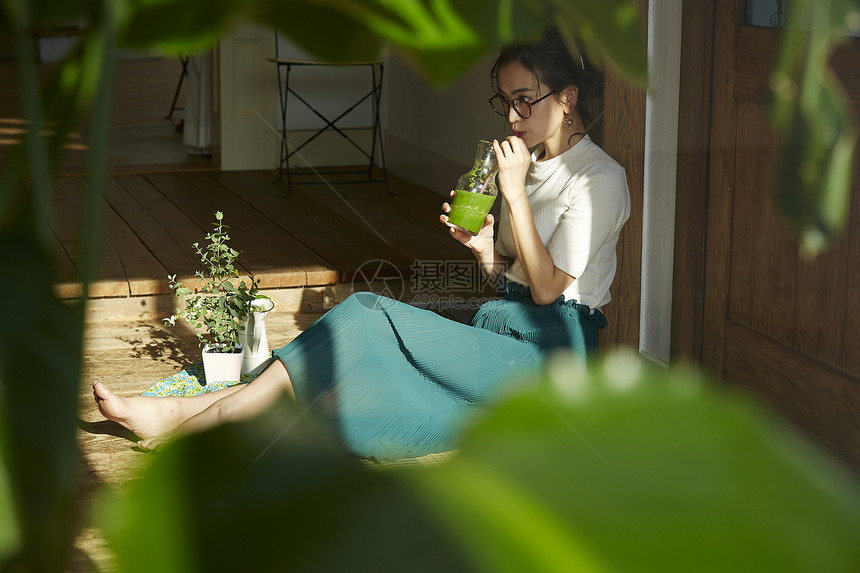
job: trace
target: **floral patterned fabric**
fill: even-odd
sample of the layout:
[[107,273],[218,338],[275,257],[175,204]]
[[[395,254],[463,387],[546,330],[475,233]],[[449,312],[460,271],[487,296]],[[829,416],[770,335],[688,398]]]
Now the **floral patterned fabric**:
[[243,374],[240,381],[228,381],[206,384],[202,360],[186,367],[177,373],[161,381],[154,384],[141,394],[145,396],[153,396],[164,397],[168,396],[179,397],[189,397],[224,389],[234,385],[247,383],[256,378],[257,374]]

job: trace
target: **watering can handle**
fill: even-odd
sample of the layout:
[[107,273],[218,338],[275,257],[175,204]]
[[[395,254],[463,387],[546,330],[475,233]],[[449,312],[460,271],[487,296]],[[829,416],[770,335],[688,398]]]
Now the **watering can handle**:
[[259,327],[254,312],[250,312],[246,326],[246,336],[248,351],[253,355],[257,350],[258,344],[259,346],[258,331]]
[[259,347],[261,338],[262,337],[263,321],[257,320],[255,316],[253,319],[253,335],[251,345],[252,343],[252,353],[256,353]]

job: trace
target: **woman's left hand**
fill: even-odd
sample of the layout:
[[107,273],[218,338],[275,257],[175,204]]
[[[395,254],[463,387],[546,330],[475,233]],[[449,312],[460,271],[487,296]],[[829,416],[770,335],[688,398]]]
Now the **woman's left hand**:
[[531,155],[525,143],[520,137],[510,136],[501,142],[494,140],[493,145],[499,168],[498,181],[501,193],[509,203],[525,193],[524,186],[525,180],[531,161]]

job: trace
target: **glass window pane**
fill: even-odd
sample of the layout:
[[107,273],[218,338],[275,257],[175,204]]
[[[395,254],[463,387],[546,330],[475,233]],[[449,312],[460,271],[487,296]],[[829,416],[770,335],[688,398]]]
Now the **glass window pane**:
[[779,28],[784,27],[786,17],[792,0],[747,0],[745,24],[749,25]]
[[[744,24],[748,25],[777,28],[783,28],[786,24],[786,18],[789,13],[792,6],[792,0],[746,0],[746,4]],[[810,30],[810,22],[808,20],[795,24],[801,29]],[[853,34],[853,36],[860,37],[860,31]],[[818,0],[810,0],[814,2]]]

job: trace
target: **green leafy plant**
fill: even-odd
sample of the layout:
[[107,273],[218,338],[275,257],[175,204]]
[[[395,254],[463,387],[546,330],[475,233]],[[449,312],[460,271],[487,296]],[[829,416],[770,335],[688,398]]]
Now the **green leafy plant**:
[[200,259],[203,270],[195,271],[195,276],[204,282],[199,291],[186,286],[173,275],[168,276],[173,293],[183,301],[183,305],[176,308],[175,313],[163,321],[172,327],[180,317],[198,330],[197,335],[200,346],[210,345],[213,351],[225,353],[232,352],[237,344],[243,321],[247,316],[258,289],[259,281],[249,274],[250,285],[243,280],[236,286],[232,281],[240,275],[234,264],[240,253],[227,244],[230,238],[226,231],[230,228],[223,223],[223,214],[219,210],[215,215],[214,230],[206,235],[207,245],[203,247],[198,242],[192,245]]

